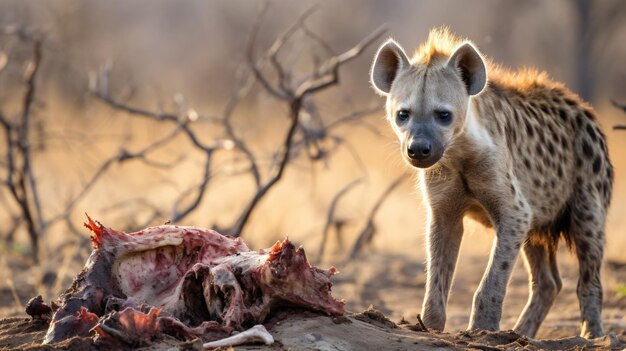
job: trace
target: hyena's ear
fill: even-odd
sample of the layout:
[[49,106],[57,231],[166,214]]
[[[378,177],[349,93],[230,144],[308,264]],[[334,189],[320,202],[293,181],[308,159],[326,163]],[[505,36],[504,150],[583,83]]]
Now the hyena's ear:
[[389,93],[392,83],[400,71],[406,69],[411,65],[404,51],[393,39],[388,39],[379,49],[374,60],[371,71],[371,80],[372,84],[379,94],[386,95]]
[[482,57],[474,46],[469,43],[465,43],[458,48],[451,56],[447,64],[448,66],[452,68],[460,74],[462,81],[466,84],[468,95],[475,95],[481,92],[486,85],[487,77],[487,71],[485,63]]

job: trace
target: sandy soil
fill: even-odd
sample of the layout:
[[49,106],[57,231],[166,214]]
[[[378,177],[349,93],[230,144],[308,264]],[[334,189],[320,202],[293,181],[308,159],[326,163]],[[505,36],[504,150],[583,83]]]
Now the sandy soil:
[[[509,331],[495,332],[465,332],[473,293],[478,283],[486,262],[486,257],[467,257],[460,260],[450,299],[448,322],[444,333],[421,332],[414,331],[421,302],[425,280],[422,263],[413,257],[397,254],[372,253],[348,264],[338,266],[341,272],[335,281],[334,295],[347,298],[348,318],[334,319],[304,311],[285,311],[277,313],[268,321],[267,326],[277,342],[271,347],[252,346],[238,347],[243,350],[315,350],[360,350],[365,349],[410,350],[623,350],[626,346],[626,298],[615,291],[617,284],[626,281],[626,266],[616,262],[606,262],[604,276],[605,293],[604,316],[605,328],[609,336],[591,341],[578,338],[578,304],[575,292],[577,266],[566,259],[561,260],[561,271],[565,286],[537,337],[544,341],[528,339]],[[0,320],[0,350],[71,350],[91,349],[95,347],[90,339],[74,339],[55,345],[43,347],[39,345],[47,327],[44,323],[30,321],[16,308],[10,291],[2,290],[1,294],[2,314],[17,316]],[[505,330],[512,327],[527,298],[527,277],[519,262],[508,289],[501,326]],[[199,347],[199,342],[182,343],[169,339],[159,341],[146,350],[191,349]],[[24,286],[22,291],[15,291],[23,301],[35,292]],[[377,309],[358,313],[367,310],[370,305]]]
[[[406,320],[412,323],[416,323],[416,315],[420,313],[425,284],[424,263],[403,255],[376,254],[361,258],[361,262],[354,262],[340,269],[333,290],[336,296],[352,296],[347,302],[348,311],[361,311],[372,305],[394,321]],[[579,335],[579,308],[576,294],[577,272],[578,268],[576,263],[564,247],[560,253],[559,267],[563,282],[563,288],[539,331],[537,337],[551,339]],[[471,257],[461,257],[457,266],[449,301],[446,330],[451,332],[467,329],[473,296],[487,263],[488,256],[469,255]],[[603,274],[604,295],[603,318],[605,331],[626,336],[626,297],[619,294],[615,289],[626,282],[626,264],[609,261],[605,263]],[[501,323],[501,329],[512,329],[528,298],[528,278],[520,258],[517,264],[507,290]]]
[[[370,309],[361,313],[353,314],[340,318],[332,318],[305,311],[286,311],[280,312],[271,318],[266,325],[276,340],[272,346],[250,345],[237,347],[238,350],[422,350],[484,350],[488,351],[507,350],[620,350],[625,347],[626,343],[613,334],[593,340],[587,340],[577,337],[562,338],[557,340],[534,340],[519,335],[511,331],[490,332],[482,331],[443,333],[416,331],[420,326],[407,323],[399,325],[386,318],[380,311]],[[44,346],[38,344],[43,338],[46,327],[45,323],[30,320],[26,318],[7,318],[0,321],[0,350],[79,350],[102,349],[89,338],[75,338],[56,344]],[[155,341],[155,343],[141,350],[201,350],[202,341],[198,340],[183,343],[170,339]]]

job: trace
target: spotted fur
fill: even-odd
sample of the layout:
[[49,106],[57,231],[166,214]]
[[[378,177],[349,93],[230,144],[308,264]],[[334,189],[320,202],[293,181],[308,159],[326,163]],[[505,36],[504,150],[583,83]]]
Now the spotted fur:
[[[562,85],[549,79],[545,73],[528,69],[514,72],[503,69],[480,54],[472,44],[453,35],[444,28],[431,31],[426,43],[409,59],[402,48],[390,39],[378,52],[372,70],[372,82],[377,91],[387,97],[387,114],[389,122],[399,138],[404,158],[417,169],[424,198],[428,204],[427,273],[426,294],[422,312],[426,327],[441,330],[445,326],[447,300],[463,232],[463,217],[467,215],[487,225],[495,227],[496,235],[488,266],[474,297],[469,328],[498,330],[502,311],[502,303],[511,272],[518,255],[522,250],[530,278],[530,298],[515,327],[516,331],[529,336],[534,336],[562,286],[556,263],[556,253],[559,239],[563,238],[576,254],[580,268],[577,292],[581,311],[581,336],[592,337],[603,335],[601,319],[602,292],[600,270],[603,255],[605,219],[612,192],[613,171],[608,155],[606,142],[592,107]],[[415,157],[410,148],[418,141],[422,146],[424,157]],[[443,109],[453,114],[450,122],[437,119]],[[404,111],[401,119],[397,111]]]

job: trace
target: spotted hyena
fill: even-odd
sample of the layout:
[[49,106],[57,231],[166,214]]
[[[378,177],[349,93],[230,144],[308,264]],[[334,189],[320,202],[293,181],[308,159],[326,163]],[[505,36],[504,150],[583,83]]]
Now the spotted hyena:
[[581,335],[594,338],[603,334],[601,319],[602,292],[600,273],[603,254],[605,218],[612,191],[613,170],[608,157],[606,142],[592,108],[561,84],[551,81],[545,74],[532,70],[511,72],[496,65],[481,55],[472,43],[459,39],[443,28],[432,30],[426,43],[410,59],[396,42],[389,40],[378,50],[371,72],[371,83],[380,94],[387,97],[386,107],[388,120],[399,139],[403,158],[418,170],[423,196],[428,205],[427,264],[427,284],[422,313],[425,326],[438,330],[444,329],[448,295],[463,233],[463,217],[467,215],[495,229],[496,233],[487,269],[474,296],[469,329],[499,330],[503,299],[512,269],[521,248],[530,277],[530,297],[514,329],[525,335],[534,336],[562,286],[555,258],[560,236],[576,253],[580,265],[577,291],[581,313]]

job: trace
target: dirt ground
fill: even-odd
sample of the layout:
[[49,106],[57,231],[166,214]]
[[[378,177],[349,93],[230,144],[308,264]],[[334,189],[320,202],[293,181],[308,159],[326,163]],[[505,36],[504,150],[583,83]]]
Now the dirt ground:
[[[403,318],[412,323],[416,323],[416,315],[420,313],[425,284],[424,263],[403,255],[391,255],[377,254],[368,256],[344,268],[337,277],[333,291],[336,296],[353,296],[347,302],[348,311],[361,311],[372,305],[392,320],[399,321]],[[563,288],[538,333],[537,338],[550,339],[575,336],[579,334],[579,308],[576,293],[577,274],[578,267],[565,248],[561,248],[559,266],[563,282]],[[457,266],[449,301],[446,330],[452,332],[467,329],[473,296],[487,263],[488,256],[475,256],[461,257]],[[605,263],[603,274],[604,295],[603,316],[605,331],[626,336],[626,297],[617,292],[617,288],[626,282],[626,264],[609,261]],[[521,259],[519,259],[508,287],[500,326],[502,330],[512,329],[528,298],[528,279]]]
[[[554,340],[536,340],[527,338],[510,331],[490,332],[482,331],[442,333],[415,331],[416,325],[405,323],[399,325],[389,320],[379,311],[372,309],[356,314],[351,314],[342,318],[332,318],[305,311],[286,311],[278,313],[267,322],[267,327],[275,339],[275,343],[271,346],[253,345],[239,346],[237,350],[422,350],[484,350],[488,351],[507,350],[621,350],[626,346],[626,342],[613,334],[593,340],[586,340],[579,337],[571,337]],[[45,346],[39,345],[45,333],[47,324],[23,318],[7,318],[0,321],[0,350],[81,350],[102,349],[89,338],[74,338],[63,342]],[[202,350],[202,344],[200,340],[182,343],[171,339],[157,341],[141,350]]]
[[[335,279],[334,295],[346,299],[349,314],[347,319],[334,319],[308,312],[298,311],[278,312],[266,325],[277,341],[269,347],[259,345],[238,347],[243,350],[361,350],[366,349],[407,350],[623,350],[626,346],[626,298],[616,291],[617,286],[626,281],[626,265],[608,260],[604,269],[605,300],[603,313],[605,329],[609,336],[591,341],[578,338],[578,305],[576,294],[577,267],[572,259],[561,259],[560,267],[563,278],[564,288],[539,332],[537,341],[526,338],[509,331],[495,332],[466,332],[472,297],[486,263],[487,256],[462,257],[456,274],[448,309],[448,320],[445,333],[419,332],[411,330],[417,322],[425,281],[422,262],[410,256],[398,254],[371,253],[345,265],[337,265],[341,272]],[[39,322],[32,322],[16,306],[11,289],[2,289],[0,315],[11,318],[0,319],[0,350],[72,350],[91,349],[95,347],[90,339],[73,339],[59,344],[44,347],[40,345],[47,326]],[[519,261],[509,286],[501,326],[503,330],[511,329],[528,296],[527,277]],[[199,342],[182,343],[172,340],[161,340],[145,350],[192,349],[200,346]],[[15,292],[22,303],[35,293],[35,288],[22,285]],[[371,304],[376,311],[366,311]],[[568,256],[564,248],[561,256]]]

